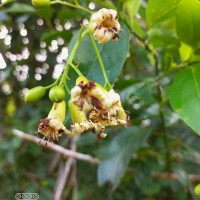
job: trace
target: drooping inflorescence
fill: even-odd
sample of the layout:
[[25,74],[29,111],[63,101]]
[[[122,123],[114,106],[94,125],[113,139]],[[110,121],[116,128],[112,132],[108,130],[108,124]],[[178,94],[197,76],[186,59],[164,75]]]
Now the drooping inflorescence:
[[[92,34],[94,38],[98,43],[103,44],[107,42],[111,39],[115,41],[119,38],[120,26],[118,19],[118,15],[115,10],[103,8],[92,14],[89,25],[90,26],[81,28],[80,35],[73,48],[69,57],[62,75],[52,84],[46,87],[38,86],[29,90],[25,96],[25,101],[28,103],[35,103],[45,96],[47,90],[49,90],[49,98],[53,103],[52,109],[47,117],[41,120],[38,126],[37,133],[43,134],[43,137],[49,140],[58,140],[62,132],[70,136],[81,134],[87,131],[90,131],[94,133],[98,132],[97,139],[106,137],[105,128],[108,126],[116,126],[127,125],[129,120],[129,114],[122,108],[120,97],[112,88],[109,82],[103,63],[101,56],[99,53],[94,41],[92,39],[92,44],[98,58],[105,81],[105,85],[110,86],[104,88],[98,83],[92,80],[85,78],[76,66],[72,63],[78,46],[79,46],[81,40],[85,35],[85,33]],[[77,78],[75,86],[70,91],[67,86],[67,82],[70,66],[78,73],[79,77]],[[68,129],[65,127],[64,122],[66,115],[66,92],[69,93],[70,99],[68,102],[68,108],[70,113],[72,124]],[[36,1],[32,1],[35,6],[45,6],[49,5],[49,0],[45,0],[42,2]],[[87,29],[84,33],[82,29]]]

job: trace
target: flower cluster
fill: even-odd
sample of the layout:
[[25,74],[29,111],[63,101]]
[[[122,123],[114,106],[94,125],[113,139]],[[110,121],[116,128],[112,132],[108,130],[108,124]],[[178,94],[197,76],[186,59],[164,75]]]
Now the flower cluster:
[[[34,103],[41,99],[50,87],[49,98],[54,104],[47,118],[41,119],[37,132],[40,133],[49,140],[58,140],[62,133],[72,136],[83,133],[86,131],[99,132],[96,138],[102,138],[106,137],[105,128],[108,126],[112,126],[127,125],[129,120],[129,115],[122,107],[119,95],[112,89],[109,92],[93,80],[88,80],[84,77],[80,76],[81,72],[78,72],[79,76],[74,87],[71,91],[71,98],[68,103],[69,110],[73,124],[72,124],[69,131],[63,124],[66,116],[66,103],[64,99],[66,98],[64,87],[66,80],[65,78],[57,79],[53,86],[44,87],[40,86],[32,89],[27,93],[25,98],[26,102]],[[112,38],[115,42],[119,37],[119,33],[121,29],[120,25],[118,21],[118,16],[116,10],[103,8],[91,16],[90,22],[88,27],[94,38],[98,43],[103,44],[107,42]],[[42,6],[48,4],[50,0],[44,0],[40,5],[38,0],[31,1],[37,6]],[[77,46],[80,42],[79,39],[74,48],[75,49],[69,60],[73,60]],[[67,76],[68,68],[73,63],[68,63],[63,74],[64,77]],[[102,70],[106,70],[102,66]]]
[[113,39],[115,42],[119,37],[120,25],[118,21],[118,16],[116,11],[112,9],[108,9],[105,8],[101,9],[97,12],[93,14],[90,20],[89,29],[93,35],[94,39],[98,41],[101,44],[103,44],[107,42],[111,39]]
[[87,79],[83,77],[79,77],[76,82],[76,86],[71,90],[71,99],[69,100],[68,105],[73,125],[71,125],[71,130],[67,130],[63,123],[65,118],[66,108],[65,100],[59,103],[54,103],[54,104],[47,118],[41,120],[41,122],[38,127],[38,133],[40,133],[49,140],[58,140],[58,137],[60,137],[62,132],[70,136],[77,135],[89,130],[94,133],[97,131],[100,133],[97,135],[97,139],[106,137],[105,127],[110,126],[127,125],[129,119],[129,115],[124,110],[121,104],[120,97],[112,88],[109,92],[102,87],[97,83],[91,80],[87,80]]
[[108,92],[97,83],[91,80],[88,80],[83,77],[78,77],[76,85],[71,91],[71,102],[75,105],[78,113],[84,115],[84,120],[80,123],[76,123],[72,126],[72,130],[77,131],[79,134],[84,131],[89,130],[95,132],[95,130],[99,131],[98,138],[107,136],[104,132],[106,126],[110,126],[127,125],[129,119],[129,115],[124,110],[121,104],[120,97],[113,89]]

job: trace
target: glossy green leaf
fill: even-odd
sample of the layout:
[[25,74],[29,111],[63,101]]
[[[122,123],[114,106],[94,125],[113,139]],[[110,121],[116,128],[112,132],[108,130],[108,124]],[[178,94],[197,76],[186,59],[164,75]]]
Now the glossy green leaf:
[[189,126],[198,134],[200,134],[200,125],[199,121],[200,117],[200,64],[197,64],[187,69],[185,69],[178,73],[175,79],[170,87],[168,95],[169,99],[171,105],[174,110],[185,123]]
[[[125,33],[120,32],[120,37],[116,42],[112,41],[110,41],[106,44],[102,45],[97,44],[100,53],[110,82],[113,83],[118,76],[123,66],[125,61],[128,54],[129,48],[130,33],[127,27],[123,24],[122,25],[122,29],[123,29]],[[104,80],[103,75],[100,68],[99,63],[97,58],[90,40],[89,36],[85,36],[81,43],[75,56],[74,60],[81,64],[78,66],[85,76],[86,76],[90,79],[92,79],[102,84],[104,84]],[[70,43],[69,48],[69,53],[78,37],[78,33],[76,33],[73,37]]]
[[196,47],[200,42],[200,25],[199,27],[200,21],[200,17],[199,13],[200,7],[200,1],[198,0],[189,0],[191,1],[186,0],[182,0],[178,6],[177,10],[176,19],[176,31],[178,36],[181,41],[193,47]]
[[151,26],[152,26],[163,21],[171,19],[174,17],[175,17],[177,5],[178,4],[180,0],[169,0],[162,2],[164,1],[158,0],[149,0],[148,3],[146,10],[146,15],[147,21],[150,27]]
[[181,47],[180,45],[179,51],[181,59],[183,62],[189,60],[193,53],[193,49],[188,45],[184,44],[186,43],[181,43]]
[[119,131],[117,132],[117,136],[108,144],[99,150],[98,154],[102,160],[102,161],[98,168],[98,183],[101,185],[108,181],[112,183],[115,188],[119,184],[120,180],[124,173],[127,165],[129,161],[133,155],[145,142],[145,141],[150,133],[150,131],[146,129],[140,129],[136,127],[132,126],[128,128],[123,128]]

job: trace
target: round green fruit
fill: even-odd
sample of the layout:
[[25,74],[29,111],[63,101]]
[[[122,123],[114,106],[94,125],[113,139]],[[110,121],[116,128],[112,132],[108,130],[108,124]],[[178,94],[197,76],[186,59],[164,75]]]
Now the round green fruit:
[[200,195],[200,184],[197,184],[194,189],[194,191],[196,195]]
[[41,7],[50,6],[50,0],[32,0],[32,5],[36,7]]
[[55,86],[51,88],[49,92],[49,98],[52,102],[56,102],[56,103],[60,102],[65,99],[65,91],[62,87],[58,86]]
[[25,102],[28,103],[34,103],[41,99],[45,94],[46,93],[46,89],[45,88],[41,86],[36,86],[38,87],[35,87],[29,90],[25,95]]

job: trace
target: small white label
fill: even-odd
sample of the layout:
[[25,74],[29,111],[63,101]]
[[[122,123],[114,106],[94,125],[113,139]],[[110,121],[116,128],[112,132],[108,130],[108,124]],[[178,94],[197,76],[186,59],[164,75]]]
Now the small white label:
[[39,195],[36,193],[16,193],[15,195],[15,199],[18,200],[38,200],[39,199]]

